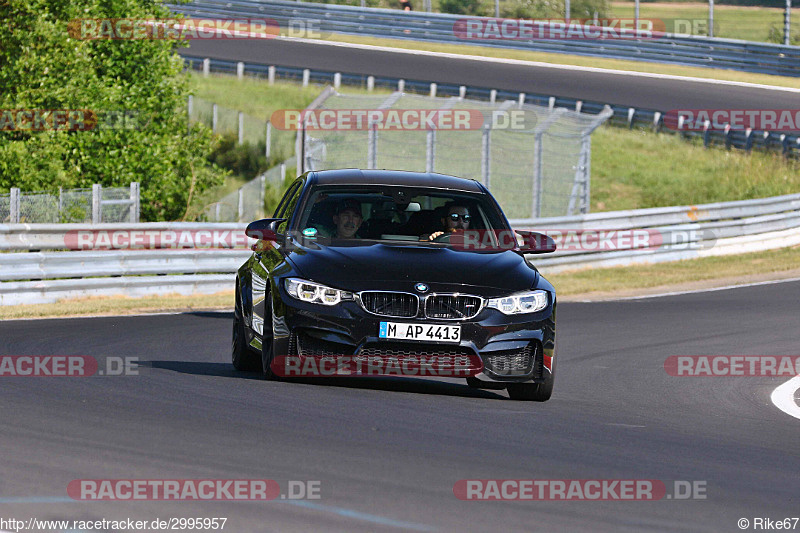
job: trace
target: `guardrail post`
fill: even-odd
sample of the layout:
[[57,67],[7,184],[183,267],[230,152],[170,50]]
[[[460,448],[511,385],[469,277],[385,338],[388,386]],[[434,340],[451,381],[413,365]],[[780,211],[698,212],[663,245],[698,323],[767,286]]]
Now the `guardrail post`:
[[771,141],[771,135],[769,131],[765,131],[763,134],[764,143],[764,147],[768,149],[770,149]]
[[274,84],[275,80],[275,76],[276,70],[275,66],[269,66],[268,69],[268,82],[270,85]]
[[788,140],[786,134],[781,134],[780,138],[782,149],[782,154],[785,158],[788,154],[789,148],[789,146]]
[[244,113],[240,111],[238,113],[238,143],[239,145],[243,144],[244,140]]
[[459,98],[464,99],[466,95],[466,86],[463,85],[459,87]]
[[430,173],[434,172],[435,166],[435,153],[436,133],[434,129],[428,129],[426,135],[426,172]]
[[704,122],[703,131],[703,139],[704,147],[708,148],[710,143],[710,138],[711,134],[710,127],[711,123],[709,119]]
[[744,147],[746,152],[750,152],[752,147],[752,134],[753,130],[750,128],[746,128],[745,137],[745,147]]
[[10,223],[14,224],[19,223],[20,217],[20,189],[13,187],[10,190]]
[[338,90],[340,88],[341,84],[341,73],[337,71],[334,75],[333,81],[334,89]]
[[405,88],[405,81],[404,79],[400,79],[398,80],[397,91],[403,93]]
[[796,149],[800,151],[800,138],[799,136],[796,140],[795,145],[796,143]]
[[583,103],[583,101],[582,100],[578,100],[576,101],[575,110],[576,112],[580,113],[582,109]]
[[244,62],[239,61],[241,62],[237,62],[237,79],[242,80],[244,76],[244,69],[245,67]]
[[497,90],[493,89],[490,92],[489,100],[492,104],[496,103],[497,94]]
[[430,97],[436,97],[437,88],[437,84],[435,83],[431,83],[430,86]]
[[132,223],[139,223],[140,219],[140,186],[139,182],[131,182],[130,187],[130,199],[131,203],[129,213],[129,221]]
[[102,216],[102,208],[101,204],[102,186],[99,184],[93,184],[92,189],[92,224],[97,224],[101,222]]
[[654,114],[653,123],[653,131],[655,132],[659,132],[661,128],[661,116],[662,118],[661,112],[656,111]]
[[374,90],[374,84],[375,80],[374,76],[368,76],[367,79],[367,91],[371,92],[372,91]]
[[525,93],[521,92],[520,94],[519,92],[518,104],[521,108],[522,105],[524,105],[526,96]]
[[368,148],[368,169],[377,169],[377,123],[369,123]]
[[271,129],[272,129],[270,121],[267,121],[266,126],[265,150],[265,157],[269,160],[271,153],[271,139],[272,133]]
[[482,133],[482,147],[481,164],[482,182],[488,189],[490,185],[491,163],[491,130],[488,124],[485,124]]
[[304,69],[302,75],[302,86],[306,88],[309,84],[310,76],[310,70],[308,69]]
[[555,107],[556,99],[556,97],[552,96],[551,96],[548,100],[548,107],[551,112]]
[[724,128],[725,140],[725,145],[726,149],[730,149],[732,140],[731,139],[731,134],[732,132],[730,124],[726,123]]
[[212,133],[216,133],[217,131],[218,119],[218,106],[215,102],[213,105],[212,103]]
[[206,57],[203,61],[203,68],[202,72],[204,77],[208,77],[210,73],[210,59]]
[[629,108],[628,109],[628,124],[629,130],[633,128],[635,113],[635,108],[631,107]]

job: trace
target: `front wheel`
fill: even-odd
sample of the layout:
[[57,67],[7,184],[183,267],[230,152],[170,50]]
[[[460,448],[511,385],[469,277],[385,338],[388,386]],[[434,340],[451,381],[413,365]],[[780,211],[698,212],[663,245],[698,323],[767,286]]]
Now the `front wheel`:
[[543,402],[550,399],[553,390],[556,365],[556,357],[552,358],[552,370],[549,375],[543,383],[513,383],[507,385],[507,391],[511,400],[526,401],[534,401]]
[[246,335],[243,317],[239,286],[237,281],[236,287],[234,317],[233,323],[231,356],[233,365],[235,369],[240,371],[253,370],[257,369],[257,361],[256,356],[247,345]]
[[272,319],[272,314],[271,295],[267,294],[265,302],[264,324],[263,328],[262,341],[261,364],[262,368],[262,377],[267,380],[277,380],[278,376],[274,372],[271,366],[274,358]]

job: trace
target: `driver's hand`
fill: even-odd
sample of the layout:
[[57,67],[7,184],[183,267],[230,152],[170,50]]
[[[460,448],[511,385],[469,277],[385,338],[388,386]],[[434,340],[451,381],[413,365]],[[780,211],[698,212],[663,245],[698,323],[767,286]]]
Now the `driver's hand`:
[[443,235],[444,233],[443,231],[439,231],[431,234],[428,238],[428,240],[432,241],[436,239],[439,236]]

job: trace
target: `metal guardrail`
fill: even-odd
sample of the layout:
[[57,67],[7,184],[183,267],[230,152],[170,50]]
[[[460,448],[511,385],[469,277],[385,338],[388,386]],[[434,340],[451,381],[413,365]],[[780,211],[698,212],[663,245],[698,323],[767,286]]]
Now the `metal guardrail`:
[[265,2],[254,0],[195,0],[188,4],[171,6],[172,9],[194,17],[235,18],[272,18],[284,27],[293,22],[307,24],[312,21],[314,29],[320,31],[447,43],[457,43],[578,55],[729,69],[786,76],[800,76],[800,47],[697,36],[682,36],[668,33],[658,34],[658,38],[626,39],[492,40],[465,40],[460,38],[454,28],[456,21],[474,17],[434,13],[408,12],[399,13],[395,10],[272,0]]
[[[613,112],[609,124],[631,128],[638,127],[649,127],[658,132],[664,131],[664,111],[636,108],[599,102],[531,93],[520,93],[488,87],[468,87],[450,83],[442,83],[435,80],[421,80],[381,77],[262,64],[256,64],[183,55],[189,68],[206,73],[215,72],[230,74],[240,73],[271,80],[280,79],[302,82],[305,86],[309,83],[332,84],[337,88],[342,84],[364,87],[377,87],[429,95],[434,91],[439,96],[465,96],[472,99],[493,101],[498,100],[522,100],[532,104],[554,108],[561,107],[578,110],[585,113],[600,114],[608,104]],[[785,157],[800,158],[800,135],[793,133],[765,132],[760,130],[738,131],[731,129],[727,132],[709,130],[703,132],[685,131],[679,133],[688,138],[696,137],[701,138],[705,146],[720,145],[749,151],[755,148],[770,151],[780,151]]]
[[[191,232],[197,236],[202,232],[244,232],[244,224],[149,223],[145,224],[61,225],[0,225],[0,250],[37,250],[32,253],[0,253],[0,305],[53,302],[59,299],[96,295],[119,295],[136,296],[173,293],[186,294],[221,292],[232,289],[235,272],[250,254],[243,240],[229,239],[229,249],[168,249],[136,250],[124,249],[77,251],[38,251],[65,249],[77,229],[89,232]],[[800,193],[778,197],[744,201],[590,214],[568,217],[510,220],[513,228],[548,232],[571,230],[643,230],[669,237],[679,235],[679,241],[642,249],[630,242],[613,250],[580,249],[559,251],[547,256],[530,256],[531,261],[546,274],[566,270],[649,263],[767,250],[800,244]]]

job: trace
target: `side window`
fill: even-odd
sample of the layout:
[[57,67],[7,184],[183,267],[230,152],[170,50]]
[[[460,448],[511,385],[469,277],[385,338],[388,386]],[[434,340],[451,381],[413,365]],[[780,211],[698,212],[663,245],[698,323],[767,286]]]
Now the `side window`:
[[291,195],[282,207],[284,211],[276,218],[286,218],[286,220],[277,226],[277,233],[284,233],[286,229],[298,203],[303,189],[302,181],[297,183],[297,186],[292,188]]
[[300,186],[302,182],[298,180],[292,184],[282,198],[277,207],[273,216],[273,218],[282,218],[285,210],[288,203],[288,199],[292,197]]

